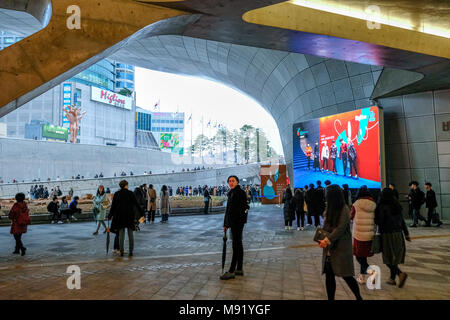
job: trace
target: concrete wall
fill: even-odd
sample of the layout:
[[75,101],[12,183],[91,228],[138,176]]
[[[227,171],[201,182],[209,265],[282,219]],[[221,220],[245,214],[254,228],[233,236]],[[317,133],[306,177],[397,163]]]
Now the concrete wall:
[[[81,195],[96,192],[98,186],[101,184],[108,188],[113,192],[119,189],[118,185],[121,180],[125,178],[129,183],[130,190],[142,184],[153,184],[158,192],[161,188],[163,184],[172,186],[174,188],[181,186],[190,186],[207,185],[211,186],[225,184],[227,179],[231,175],[238,175],[241,184],[259,183],[259,164],[252,164],[239,166],[209,170],[204,170],[193,172],[185,172],[166,174],[132,176],[112,178],[72,180],[66,180],[47,182],[40,182],[37,184],[42,184],[50,190],[59,185],[65,195],[71,187],[74,189],[74,195]],[[18,184],[8,184],[0,185],[0,198],[12,198],[17,192],[24,192],[27,196],[32,184],[33,186],[37,183],[20,183]]]
[[450,121],[450,90],[442,90],[440,91],[426,92],[383,99],[379,99],[379,105],[384,108],[385,125],[387,182],[394,182],[402,195],[408,194],[408,183],[412,180],[417,180],[420,184],[420,188],[424,191],[423,185],[426,181],[431,182],[438,198],[438,211],[446,219],[450,219],[450,131],[443,131],[443,122]]
[[203,163],[198,159],[191,160],[188,156],[181,158],[177,155],[159,151],[143,149],[107,146],[79,144],[21,139],[0,138],[0,180],[7,182],[13,179],[29,181],[39,179],[46,182],[48,178],[55,179],[59,176],[62,179],[68,179],[79,174],[87,178],[92,178],[101,171],[105,177],[113,177],[116,172],[118,176],[124,170],[128,175],[131,170],[135,174],[141,174],[145,172],[160,173],[175,171],[181,171],[181,168],[193,168],[198,165],[208,167],[222,167],[226,166],[205,157]]

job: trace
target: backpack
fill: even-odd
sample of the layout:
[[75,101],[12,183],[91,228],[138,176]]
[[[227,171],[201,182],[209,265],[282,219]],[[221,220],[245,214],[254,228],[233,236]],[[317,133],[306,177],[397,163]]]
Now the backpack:
[[22,225],[29,225],[31,224],[31,220],[29,214],[29,209],[22,211],[19,215],[17,219],[17,224]]

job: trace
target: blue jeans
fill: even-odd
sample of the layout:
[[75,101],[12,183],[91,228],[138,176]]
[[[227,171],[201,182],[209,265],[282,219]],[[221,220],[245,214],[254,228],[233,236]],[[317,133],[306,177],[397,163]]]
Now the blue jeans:
[[420,209],[413,209],[412,216],[413,214],[413,224],[416,225],[418,224],[418,220],[425,221],[426,223],[426,219],[420,214]]

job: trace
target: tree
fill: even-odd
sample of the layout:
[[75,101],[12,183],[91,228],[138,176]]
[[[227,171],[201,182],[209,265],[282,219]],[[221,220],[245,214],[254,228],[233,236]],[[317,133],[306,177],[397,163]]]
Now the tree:
[[117,93],[123,95],[130,97],[131,96],[133,92],[127,88],[123,88]]

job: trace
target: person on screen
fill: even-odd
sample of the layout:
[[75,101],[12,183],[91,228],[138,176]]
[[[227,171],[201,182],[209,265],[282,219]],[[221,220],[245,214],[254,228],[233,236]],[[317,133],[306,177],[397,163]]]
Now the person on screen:
[[320,172],[320,165],[319,156],[320,148],[317,141],[316,141],[314,149],[314,162],[313,164],[315,173],[318,168]]
[[350,139],[349,141],[348,148],[348,156],[350,164],[350,170],[349,175],[351,178],[352,174],[352,169],[354,169],[355,173],[355,178],[358,178],[356,162],[357,153],[353,143]]
[[329,171],[328,162],[329,154],[329,150],[327,145],[326,142],[322,148],[321,156],[322,164],[322,171],[324,171],[326,165],[326,171]]
[[343,175],[346,176],[347,163],[348,155],[348,148],[347,144],[343,141],[343,138],[340,138],[341,147],[340,148],[340,159],[342,159],[343,167]]
[[332,172],[333,174],[337,174],[336,163],[337,152],[337,148],[335,144],[335,140],[333,140],[330,149],[330,155],[329,155],[332,162]]
[[307,144],[306,150],[305,150],[307,158],[308,158],[308,170],[310,170],[310,164],[312,152],[312,148],[311,148],[310,144]]

